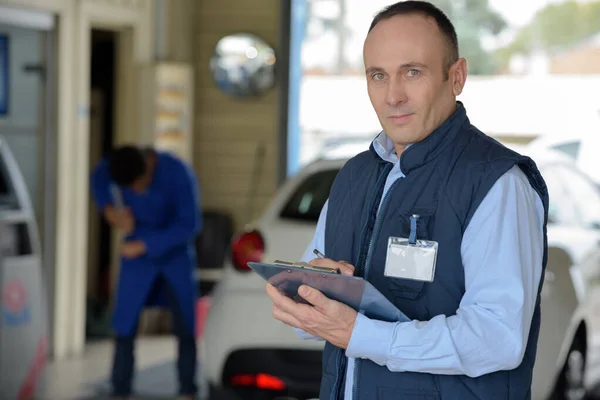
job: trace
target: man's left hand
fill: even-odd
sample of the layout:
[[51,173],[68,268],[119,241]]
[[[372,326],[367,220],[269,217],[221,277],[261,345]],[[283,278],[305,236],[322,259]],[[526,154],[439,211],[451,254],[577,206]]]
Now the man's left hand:
[[135,241],[130,241],[122,243],[121,253],[124,258],[131,259],[136,258],[146,253],[147,249],[145,243],[142,241],[137,240]]
[[342,349],[347,349],[357,315],[355,310],[344,304],[328,298],[318,290],[305,285],[300,286],[298,294],[312,305],[297,303],[283,294],[271,284],[267,284],[266,290],[273,303],[273,317],[289,325],[300,329],[312,335],[323,339]]

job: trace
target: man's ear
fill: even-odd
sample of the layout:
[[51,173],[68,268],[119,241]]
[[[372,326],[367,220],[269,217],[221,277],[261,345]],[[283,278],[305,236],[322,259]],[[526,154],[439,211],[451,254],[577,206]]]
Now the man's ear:
[[466,58],[460,58],[450,67],[449,74],[449,78],[452,82],[452,86],[454,95],[457,96],[461,94],[465,84],[468,72]]

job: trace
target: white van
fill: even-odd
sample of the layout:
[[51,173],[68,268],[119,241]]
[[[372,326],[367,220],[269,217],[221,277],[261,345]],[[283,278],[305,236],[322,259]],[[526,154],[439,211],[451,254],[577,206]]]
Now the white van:
[[37,224],[25,182],[14,158],[5,141],[0,135],[0,329],[0,399],[31,399],[40,394],[43,371],[46,363],[49,343],[47,300],[43,279],[41,247]]

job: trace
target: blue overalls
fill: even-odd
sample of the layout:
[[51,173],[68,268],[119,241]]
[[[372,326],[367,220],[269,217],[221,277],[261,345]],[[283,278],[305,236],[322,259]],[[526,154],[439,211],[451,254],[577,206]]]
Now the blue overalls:
[[[179,360],[178,364],[181,394],[192,394],[196,392],[195,379],[196,357],[195,332],[195,305],[197,290],[193,275],[196,262],[194,239],[200,232],[202,223],[200,211],[199,191],[192,169],[171,154],[157,152],[157,160],[151,184],[144,193],[137,193],[128,188],[120,188],[125,206],[130,208],[135,218],[135,231],[124,240],[141,240],[146,244],[147,253],[135,259],[122,258],[112,326],[116,335],[115,359],[113,369],[113,383],[115,395],[126,396],[130,394],[134,363],[133,343],[140,314],[144,307],[169,305],[173,312],[174,329],[179,341]],[[113,203],[110,190],[111,182],[107,163],[105,159],[94,171],[91,178],[93,196],[100,210]]]

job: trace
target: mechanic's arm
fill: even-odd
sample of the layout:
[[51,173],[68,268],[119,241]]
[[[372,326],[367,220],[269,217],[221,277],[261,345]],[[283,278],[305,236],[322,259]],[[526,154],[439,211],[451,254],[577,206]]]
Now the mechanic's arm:
[[541,277],[543,250],[543,220],[544,212],[541,200],[518,167],[514,167],[497,181],[477,210],[465,232],[461,252],[464,268],[466,291],[455,316],[439,315],[426,322],[415,321],[400,323],[391,323],[374,320],[358,315],[346,353],[348,357],[367,358],[393,371],[406,371],[439,374],[462,374],[475,377],[501,370],[510,370],[520,365],[526,348]]
[[113,203],[112,195],[110,190],[111,180],[106,160],[102,160],[91,173],[90,178],[92,196],[99,210],[103,212],[105,208]]
[[[311,242],[306,249],[301,260],[308,263],[316,257],[312,250],[316,249],[322,252],[325,252],[325,234],[326,218],[328,206],[328,200],[326,200],[319,216],[314,236]],[[310,339],[319,341],[323,341],[323,339],[309,334],[298,328],[294,328],[298,336],[303,339]]]
[[169,223],[164,229],[144,231],[142,234],[136,234],[135,238],[144,242],[148,256],[152,258],[160,256],[175,248],[182,246],[189,242],[200,231],[202,223],[202,218],[200,212],[199,190],[193,172],[183,164],[178,164],[173,170],[171,174],[173,181],[172,193],[166,194],[175,199],[174,209],[176,210],[173,216],[170,218]]

